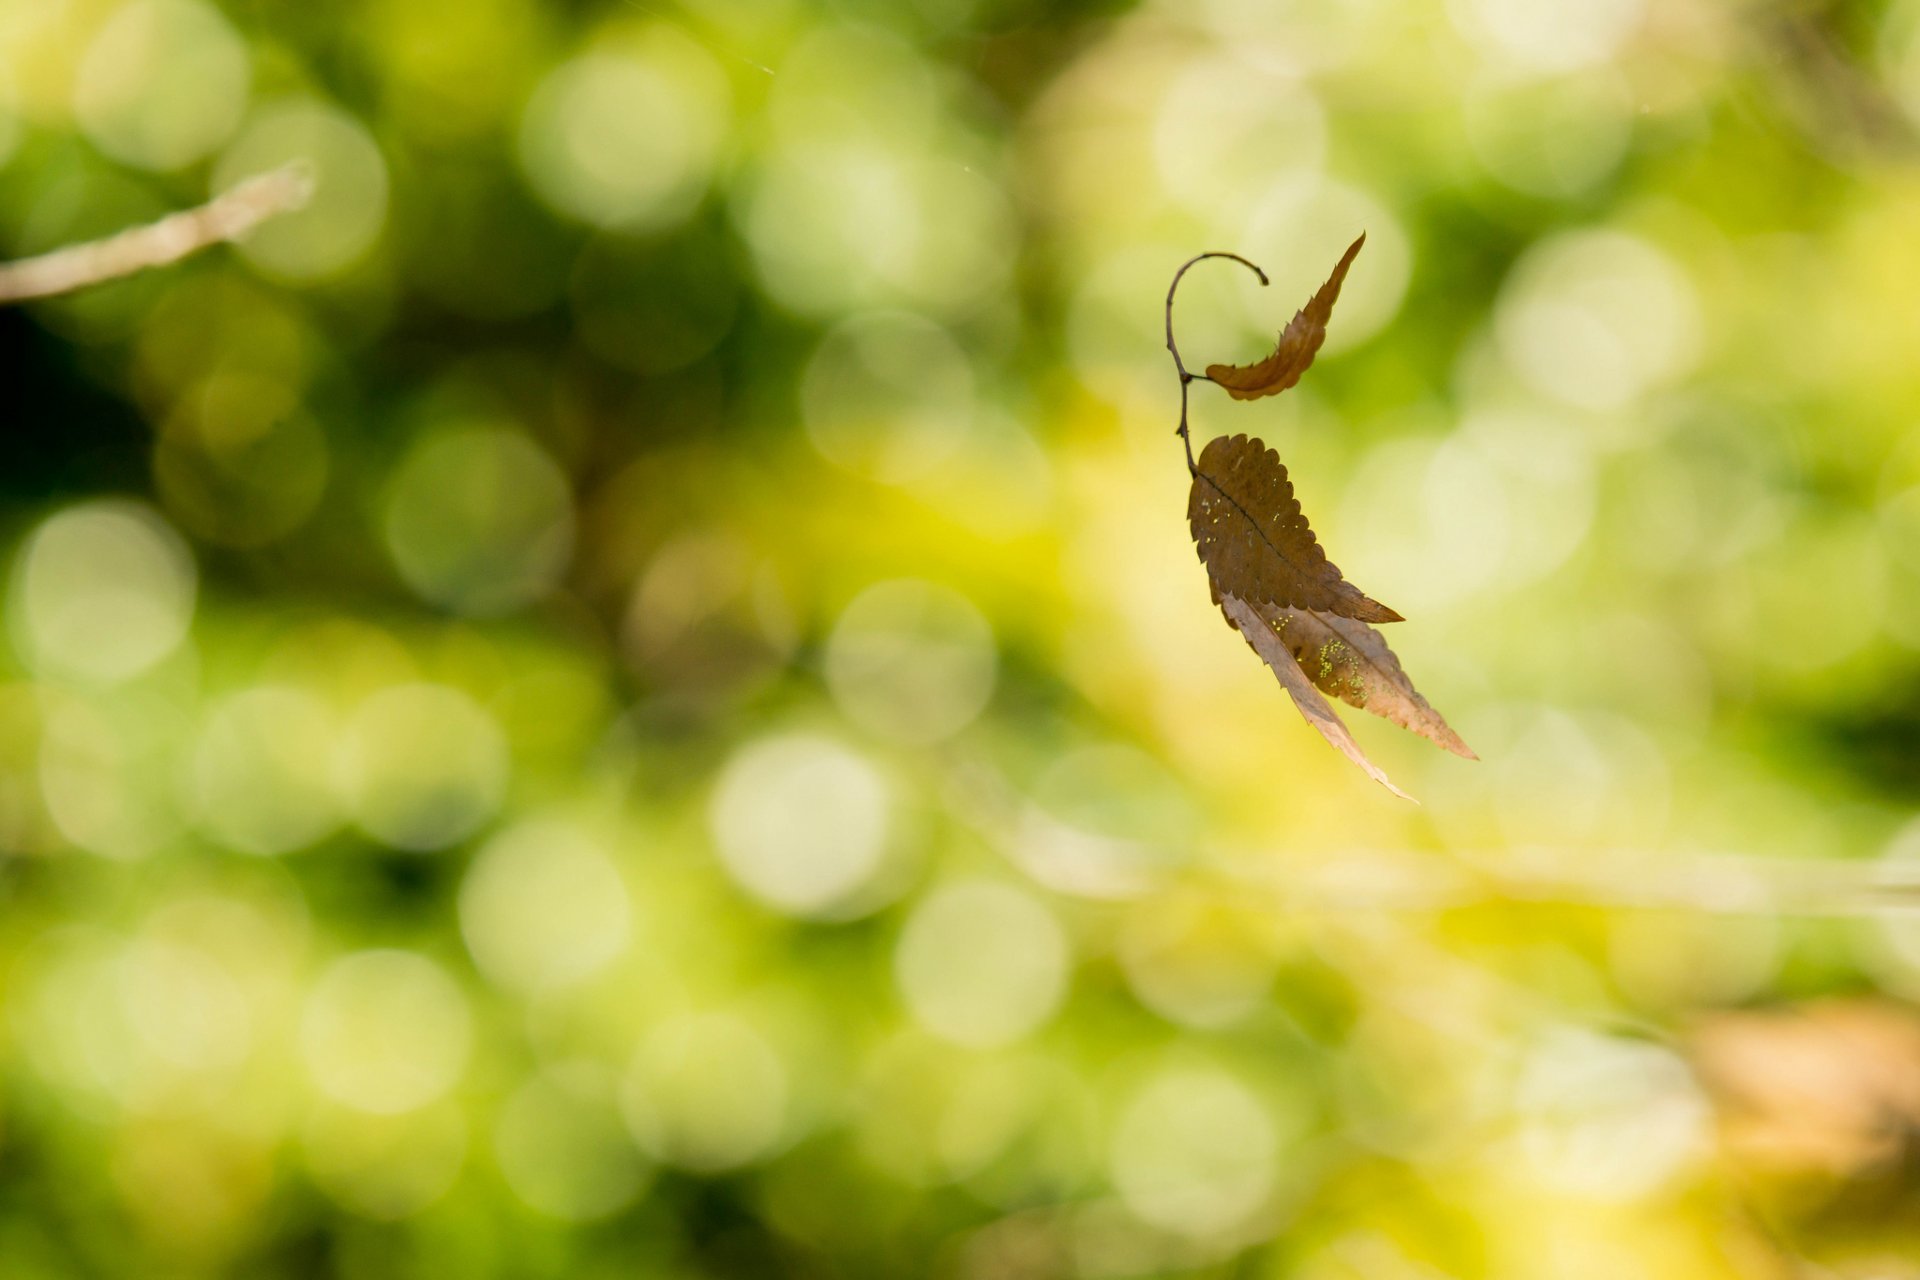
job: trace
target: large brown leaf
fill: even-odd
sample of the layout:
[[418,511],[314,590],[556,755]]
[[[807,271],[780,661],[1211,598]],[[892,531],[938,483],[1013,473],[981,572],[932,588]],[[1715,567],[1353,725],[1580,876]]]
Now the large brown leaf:
[[1263,623],[1277,634],[1308,678],[1319,690],[1420,735],[1453,753],[1469,759],[1479,758],[1417,690],[1379,631],[1355,619],[1272,605],[1253,607]]
[[1396,795],[1409,800],[1414,799],[1396,786],[1384,772],[1365,755],[1344,724],[1301,669],[1289,648],[1249,603],[1228,592],[1221,597],[1221,606],[1226,615],[1275,674],[1303,716],[1326,740],[1377,781]]
[[1205,376],[1225,389],[1234,399],[1251,400],[1278,393],[1296,385],[1326,339],[1326,326],[1349,268],[1365,240],[1364,232],[1346,251],[1329,278],[1280,334],[1275,352],[1257,363],[1245,366],[1209,365]]
[[1372,622],[1400,622],[1402,616],[1349,585],[1320,548],[1302,512],[1282,463],[1260,439],[1242,436],[1214,438],[1201,453],[1192,481],[1188,514],[1191,532],[1218,596],[1230,594],[1253,604],[1305,609]]

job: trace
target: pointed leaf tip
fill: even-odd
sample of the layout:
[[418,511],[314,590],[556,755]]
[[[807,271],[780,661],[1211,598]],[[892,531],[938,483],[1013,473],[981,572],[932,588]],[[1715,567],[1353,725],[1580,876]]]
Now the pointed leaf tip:
[[1382,635],[1364,622],[1335,615],[1261,604],[1253,609],[1267,626],[1277,634],[1315,686],[1328,695],[1394,723],[1465,759],[1478,758],[1446,721],[1419,693]]
[[1417,800],[1394,784],[1388,776],[1365,755],[1345,725],[1302,670],[1285,643],[1248,603],[1229,593],[1220,600],[1222,608],[1254,650],[1267,664],[1307,721],[1333,746],[1376,781],[1397,796],[1417,804]]

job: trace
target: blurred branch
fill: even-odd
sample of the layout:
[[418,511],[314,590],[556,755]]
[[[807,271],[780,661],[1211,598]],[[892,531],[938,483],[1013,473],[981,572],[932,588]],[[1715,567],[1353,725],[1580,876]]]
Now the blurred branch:
[[1077,831],[1064,841],[1014,783],[986,759],[972,754],[949,760],[945,798],[955,814],[1038,884],[1059,894],[1096,900],[1126,900],[1165,891],[1184,875],[1189,885],[1241,901],[1254,894],[1279,909],[1315,912],[1424,912],[1506,904],[1583,906],[1607,909],[1681,910],[1720,915],[1863,917],[1920,911],[1920,861],[1882,858],[1844,859],[1685,852],[1676,850],[1525,847],[1463,854],[1372,848],[1342,850],[1309,861],[1248,852],[1199,854],[1187,861],[1166,850],[1151,857],[1130,841]]
[[1761,72],[1752,82],[1769,95],[1775,111],[1800,134],[1806,148],[1834,165],[1852,169],[1877,157],[1912,157],[1917,141],[1914,128],[1886,83],[1872,72],[1847,36],[1848,12],[1834,0],[1784,0],[1755,10],[1743,26],[1755,44],[1754,59]]
[[311,195],[313,183],[308,165],[297,162],[241,182],[205,204],[114,235],[107,238],[0,265],[0,305],[59,295],[179,261],[214,244],[237,239],[265,220],[304,207]]
[[1713,914],[1854,917],[1920,910],[1920,866],[1886,862],[1721,855],[1676,856],[1581,850],[1577,853],[1504,856],[1468,867],[1436,857],[1364,852],[1304,872],[1296,867],[1223,869],[1234,883],[1259,885],[1293,907],[1324,910],[1440,910],[1507,902],[1633,909],[1684,910]]

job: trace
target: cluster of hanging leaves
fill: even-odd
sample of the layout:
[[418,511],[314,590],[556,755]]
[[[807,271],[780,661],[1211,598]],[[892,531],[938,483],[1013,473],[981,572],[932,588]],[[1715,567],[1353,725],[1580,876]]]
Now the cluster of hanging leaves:
[[[1331,744],[1394,794],[1410,799],[1364,754],[1323,693],[1380,716],[1468,759],[1475,755],[1417,691],[1379,631],[1369,624],[1402,621],[1401,615],[1351,585],[1318,545],[1277,454],[1257,438],[1240,435],[1214,438],[1189,465],[1192,476],[1188,513],[1192,536],[1209,575],[1213,600],[1276,676],[1303,715]],[[1272,355],[1246,366],[1210,365],[1203,376],[1187,371],[1174,344],[1171,325],[1172,295],[1186,269],[1206,257],[1229,257],[1249,267],[1267,283],[1260,269],[1233,254],[1203,254],[1181,267],[1168,294],[1168,341],[1182,384],[1181,438],[1187,439],[1186,388],[1194,380],[1212,381],[1240,401],[1283,392],[1297,383],[1324,342],[1331,313],[1347,273],[1366,238],[1362,234],[1345,253],[1326,282],[1283,330]]]

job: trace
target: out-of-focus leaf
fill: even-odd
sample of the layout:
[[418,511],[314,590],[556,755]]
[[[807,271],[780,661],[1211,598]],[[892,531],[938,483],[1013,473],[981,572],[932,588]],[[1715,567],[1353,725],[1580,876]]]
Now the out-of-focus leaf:
[[1688,1040],[1694,1066],[1720,1110],[1722,1138],[1743,1161],[1787,1173],[1824,1173],[1850,1177],[1897,1159],[1920,1126],[1920,1021],[1910,1009],[1882,998],[1824,1001],[1785,1010],[1724,1012],[1703,1020]]
[[1409,800],[1414,799],[1394,784],[1387,775],[1364,754],[1345,725],[1309,679],[1281,638],[1248,603],[1231,594],[1224,594],[1221,600],[1222,609],[1254,650],[1267,663],[1304,717],[1325,739],[1378,782],[1396,795]]
[[1323,692],[1386,719],[1466,759],[1479,758],[1416,689],[1382,635],[1362,621],[1330,614],[1263,604],[1253,610],[1278,635],[1310,681]]
[[1325,340],[1327,324],[1349,268],[1365,240],[1364,232],[1347,250],[1326,282],[1280,334],[1275,352],[1259,362],[1246,366],[1209,365],[1205,376],[1225,389],[1234,399],[1251,400],[1278,393],[1296,385]]
[[1215,438],[1201,453],[1191,485],[1188,514],[1192,535],[1218,595],[1232,595],[1252,604],[1272,604],[1376,622],[1401,621],[1401,614],[1367,597],[1345,580],[1317,543],[1278,456],[1259,439],[1241,436]]

